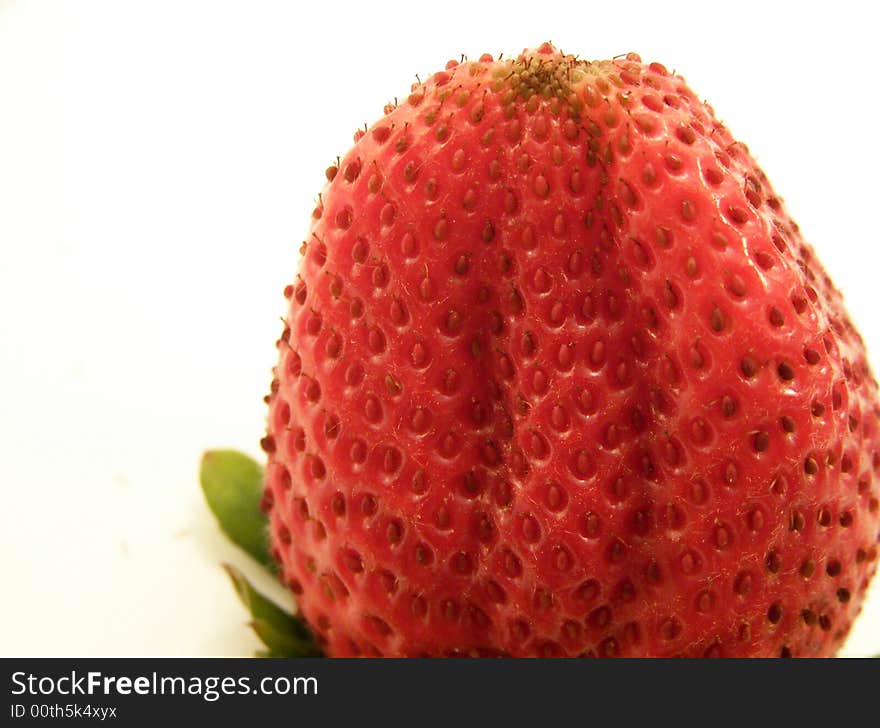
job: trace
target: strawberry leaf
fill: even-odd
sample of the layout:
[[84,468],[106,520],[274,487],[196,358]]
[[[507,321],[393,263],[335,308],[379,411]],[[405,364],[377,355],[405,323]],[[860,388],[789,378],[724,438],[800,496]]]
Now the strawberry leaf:
[[322,653],[315,643],[307,626],[303,620],[286,612],[255,590],[240,571],[226,563],[224,567],[231,579],[237,594],[251,615],[250,625],[267,649],[258,653],[259,657],[323,657]]
[[276,573],[277,567],[269,551],[267,518],[260,509],[260,503],[263,493],[263,471],[259,464],[245,454],[232,450],[213,450],[205,453],[202,458],[200,470],[200,480],[205,499],[226,535],[236,544],[247,552],[272,573]]

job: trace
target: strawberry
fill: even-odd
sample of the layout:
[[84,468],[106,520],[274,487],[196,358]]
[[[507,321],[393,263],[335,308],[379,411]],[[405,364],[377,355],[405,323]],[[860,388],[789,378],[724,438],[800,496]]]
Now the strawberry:
[[876,566],[880,456],[878,392],[862,344],[831,282],[754,159],[678,76],[633,54],[612,61],[584,62],[545,44],[514,59],[450,62],[368,129],[327,176],[295,281],[285,290],[289,305],[269,402],[265,509],[269,516],[273,554],[318,642],[330,656],[504,655],[525,656],[822,656],[834,654],[848,632]]

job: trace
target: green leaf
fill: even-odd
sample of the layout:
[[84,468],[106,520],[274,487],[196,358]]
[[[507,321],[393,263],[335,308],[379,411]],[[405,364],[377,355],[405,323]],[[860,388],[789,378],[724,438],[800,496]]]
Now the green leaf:
[[301,619],[286,612],[255,590],[239,570],[228,564],[224,564],[224,568],[230,577],[238,595],[252,617],[251,626],[268,650],[259,653],[259,656],[274,657],[323,657],[322,652],[315,643],[307,626]]
[[206,500],[222,529],[230,539],[273,573],[277,572],[277,566],[269,551],[268,522],[260,507],[263,491],[263,471],[259,464],[245,454],[232,450],[213,450],[205,453],[201,459],[200,476],[201,486]]

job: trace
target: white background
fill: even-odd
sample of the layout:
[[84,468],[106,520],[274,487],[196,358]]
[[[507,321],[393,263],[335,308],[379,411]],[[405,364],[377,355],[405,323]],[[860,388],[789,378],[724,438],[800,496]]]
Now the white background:
[[[258,456],[267,389],[284,307],[282,288],[295,275],[296,253],[327,165],[348,148],[355,128],[378,117],[386,100],[407,94],[416,72],[424,78],[452,57],[516,52],[546,40],[589,59],[635,51],[682,73],[756,155],[840,288],[880,367],[880,318],[875,317],[880,243],[878,231],[878,100],[870,3],[583,2],[284,2],[0,2],[0,562],[2,582],[0,654],[249,655],[257,645],[218,562],[230,559],[254,573],[251,563],[222,540],[201,501],[196,477],[200,453],[208,447],[231,446]],[[880,654],[880,582],[843,654]]]

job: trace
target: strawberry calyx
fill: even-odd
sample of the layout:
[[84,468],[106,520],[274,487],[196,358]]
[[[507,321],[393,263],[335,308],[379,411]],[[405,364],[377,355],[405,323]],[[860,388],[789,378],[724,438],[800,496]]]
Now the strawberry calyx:
[[[200,467],[200,484],[206,501],[224,533],[232,542],[245,551],[273,576],[277,579],[277,566],[269,551],[268,520],[261,505],[263,494],[263,469],[257,462],[243,453],[233,450],[212,450],[203,455]],[[260,657],[322,657],[323,653],[315,642],[312,633],[303,619],[283,609],[253,587],[242,571],[227,563],[222,565],[231,580],[237,594],[251,617],[249,624],[266,649],[255,653]]]
[[239,569],[229,564],[222,565],[230,578],[238,596],[252,617],[249,625],[267,649],[255,653],[259,657],[324,657],[323,653],[315,643],[309,628],[303,620],[285,611],[254,588]]

